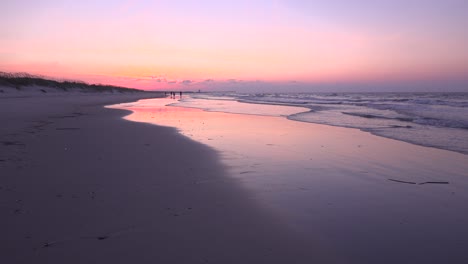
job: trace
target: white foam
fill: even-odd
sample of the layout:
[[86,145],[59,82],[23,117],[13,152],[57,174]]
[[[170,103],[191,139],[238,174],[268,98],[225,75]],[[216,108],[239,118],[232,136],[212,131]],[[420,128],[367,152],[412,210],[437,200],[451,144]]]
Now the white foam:
[[[209,111],[217,111],[233,113],[281,116],[286,116],[291,120],[354,128],[370,132],[374,134],[420,145],[446,149],[468,154],[468,93],[375,93],[323,94],[303,93],[275,94],[248,94],[226,93],[201,94],[191,101],[190,99],[184,100],[177,104],[179,106],[200,108]],[[238,105],[239,102],[250,103],[249,107]],[[265,108],[260,105],[271,105]]]

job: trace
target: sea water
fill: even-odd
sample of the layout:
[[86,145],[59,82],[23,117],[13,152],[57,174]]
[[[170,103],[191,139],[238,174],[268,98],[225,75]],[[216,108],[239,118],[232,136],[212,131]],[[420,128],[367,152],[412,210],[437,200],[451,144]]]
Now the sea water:
[[[223,93],[198,93],[184,99],[175,105],[199,108],[206,110],[232,113],[253,114],[283,116],[291,120],[352,128],[356,128],[380,136],[424,146],[454,151],[468,155],[468,93],[270,93],[245,93],[225,92]],[[259,105],[263,104],[291,107],[279,107],[274,111],[263,111]],[[251,104],[252,106],[239,108],[236,104],[231,104],[230,101],[236,101]],[[200,100],[212,100],[211,104],[207,102],[200,103]]]
[[[468,241],[468,229],[464,227],[468,221],[466,206],[468,202],[468,156],[454,152],[419,146],[371,135],[358,130],[314,124],[309,122],[355,127],[363,130],[381,128],[390,130],[399,126],[410,131],[417,126],[466,132],[465,128],[438,125],[420,122],[394,109],[400,106],[420,112],[412,115],[434,121],[436,113],[440,115],[439,119],[459,122],[464,116],[457,119],[451,114],[443,118],[444,111],[421,111],[424,105],[437,108],[454,107],[464,109],[465,100],[450,94],[446,104],[440,102],[442,95],[409,95],[371,94],[205,94],[201,93],[174,99],[164,98],[142,100],[134,103],[120,104],[117,108],[132,110],[125,119],[176,128],[180,134],[215,149],[226,168],[226,175],[232,178],[248,191],[248,199],[293,232],[315,240],[322,247],[349,263],[464,263]],[[194,189],[199,184],[211,184],[201,177],[194,180]],[[379,103],[393,110],[375,107]],[[193,167],[197,170],[209,170],[209,168]],[[423,104],[423,100],[437,102]],[[188,170],[187,177],[194,177]],[[467,143],[460,136],[460,142]],[[219,181],[224,181],[220,174]]]

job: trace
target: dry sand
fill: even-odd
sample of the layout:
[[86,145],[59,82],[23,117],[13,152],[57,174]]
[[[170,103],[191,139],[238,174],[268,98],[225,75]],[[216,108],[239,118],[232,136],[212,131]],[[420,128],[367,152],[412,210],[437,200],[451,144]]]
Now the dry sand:
[[0,263],[329,263],[340,262],[332,254],[319,247],[320,243],[312,238],[305,238],[287,228],[277,219],[250,201],[249,194],[234,179],[229,178],[215,151],[178,134],[175,129],[125,121],[121,117],[129,112],[106,108],[102,105],[134,100],[152,95],[59,95],[52,96],[0,97],[0,234]]

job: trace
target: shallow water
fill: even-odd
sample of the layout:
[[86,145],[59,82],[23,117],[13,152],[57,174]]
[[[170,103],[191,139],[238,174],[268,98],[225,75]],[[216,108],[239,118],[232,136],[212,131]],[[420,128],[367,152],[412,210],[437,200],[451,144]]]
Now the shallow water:
[[[194,94],[195,98],[199,99],[221,101],[237,101],[255,104],[284,105],[301,107],[304,111],[287,115],[291,120],[345,127],[356,128],[381,136],[424,146],[428,146],[468,154],[468,93],[345,93],[341,94],[329,93],[303,93],[269,94],[210,93],[206,94]],[[177,104],[181,106],[199,107],[210,111],[237,112],[238,109],[227,107],[223,109],[216,107],[211,103],[206,103],[195,105],[188,99]]]
[[[468,231],[465,227],[468,217],[466,206],[468,202],[468,156],[454,152],[418,146],[372,135],[357,129],[342,128],[288,120],[288,116],[303,112],[304,108],[251,104],[228,100],[209,100],[189,98],[177,104],[217,111],[226,111],[250,114],[237,114],[218,112],[209,112],[194,108],[165,106],[177,102],[171,99],[152,99],[117,106],[134,112],[125,119],[177,128],[181,134],[210,146],[218,151],[231,176],[239,180],[251,194],[251,201],[269,210],[294,231],[308,237],[315,237],[325,247],[341,258],[344,263],[461,263],[466,260],[465,249],[468,245]],[[415,183],[411,184],[391,180]],[[445,182],[421,184],[427,182]]]

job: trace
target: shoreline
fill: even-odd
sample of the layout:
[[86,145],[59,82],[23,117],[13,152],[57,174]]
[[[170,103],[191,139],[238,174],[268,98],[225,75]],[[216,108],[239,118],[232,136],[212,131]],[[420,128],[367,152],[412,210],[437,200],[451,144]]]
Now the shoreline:
[[[409,143],[420,146],[446,150],[468,155],[468,147],[464,139],[468,136],[466,128],[467,121],[463,114],[466,108],[459,107],[458,111],[451,113],[456,117],[450,118],[446,115],[439,115],[435,108],[441,107],[440,112],[449,113],[448,107],[458,107],[458,101],[453,102],[454,98],[437,100],[430,97],[438,93],[424,93],[429,97],[433,104],[427,103],[427,113],[422,114],[414,109],[415,105],[409,104],[404,107],[411,109],[407,114],[394,109],[404,108],[392,99],[381,98],[387,106],[383,108],[393,112],[386,113],[378,107],[359,106],[357,110],[351,98],[353,94],[360,100],[367,100],[371,103],[378,104],[383,103],[371,96],[366,99],[360,99],[358,95],[365,97],[373,93],[342,93],[340,104],[334,104],[332,99],[325,97],[314,97],[315,93],[303,93],[305,99],[299,103],[282,101],[289,97],[270,98],[262,101],[261,97],[254,100],[245,99],[241,96],[227,95],[225,100],[245,104],[264,105],[303,108],[307,110],[288,115],[288,119],[300,122],[328,125],[338,127],[353,128],[382,137]],[[400,100],[407,101],[416,100],[415,93],[395,93],[395,96],[401,96]],[[443,93],[451,96],[456,95],[462,96],[458,100],[466,99],[467,93]],[[215,105],[210,105],[204,110],[221,109]],[[177,105],[185,107],[192,107],[188,101]],[[308,94],[316,99],[307,99]],[[202,99],[216,100],[208,97]],[[219,111],[235,113],[235,111]],[[394,117],[395,113],[401,117]],[[451,140],[443,140],[448,137]]]
[[[221,160],[227,167],[229,176],[241,183],[260,207],[268,210],[285,225],[306,236],[315,238],[349,263],[403,263],[409,260],[415,263],[461,262],[465,254],[459,245],[468,245],[468,234],[463,228],[463,222],[468,221],[468,215],[464,209],[468,200],[466,189],[468,185],[468,156],[459,153],[421,146],[373,135],[361,130],[295,121],[276,116],[263,116],[204,111],[199,109],[165,105],[165,99],[157,100],[143,100],[137,103],[111,106],[134,111],[126,119],[138,122],[174,127],[184,136],[211,147],[220,152]],[[218,102],[208,102],[213,106]]]
[[284,263],[337,262],[330,249],[321,248],[320,242],[291,231],[267,211],[257,206],[248,193],[236,181],[226,176],[226,168],[221,164],[217,153],[208,147],[179,135],[176,129],[132,122],[121,119],[129,112],[102,107],[113,103],[133,101],[139,96],[105,98],[99,95],[94,99],[88,96],[71,98],[49,97],[44,99],[30,98],[1,99],[3,112],[1,123],[9,125],[1,129],[0,171],[2,176],[0,186],[2,239],[0,246],[0,261],[11,263],[156,263],[216,262],[221,263]]

